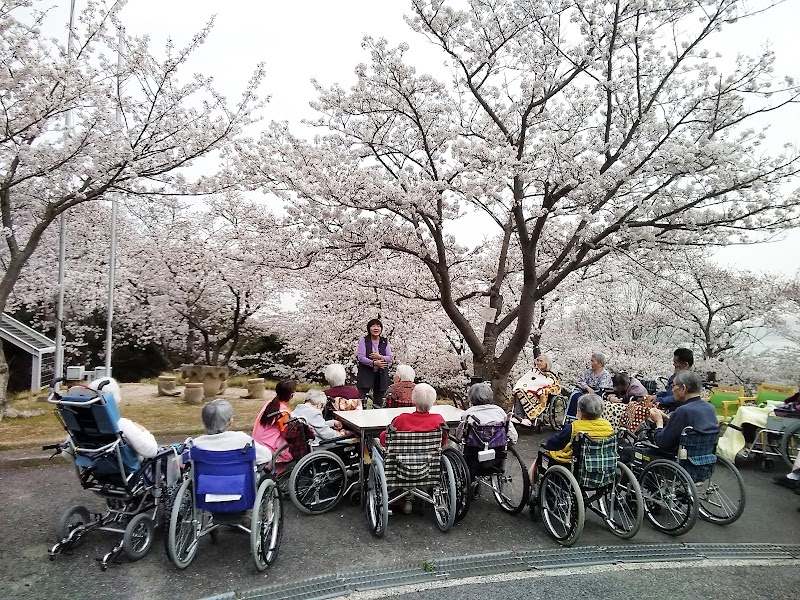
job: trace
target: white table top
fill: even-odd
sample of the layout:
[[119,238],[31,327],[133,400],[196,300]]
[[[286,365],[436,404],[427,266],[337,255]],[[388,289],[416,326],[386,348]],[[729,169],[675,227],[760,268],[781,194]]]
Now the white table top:
[[[355,431],[382,431],[390,424],[395,417],[401,414],[415,412],[415,407],[343,411],[334,411],[335,417],[339,420],[349,429]],[[434,405],[431,409],[431,413],[440,414],[449,425],[453,425],[459,422],[464,411],[450,405]]]

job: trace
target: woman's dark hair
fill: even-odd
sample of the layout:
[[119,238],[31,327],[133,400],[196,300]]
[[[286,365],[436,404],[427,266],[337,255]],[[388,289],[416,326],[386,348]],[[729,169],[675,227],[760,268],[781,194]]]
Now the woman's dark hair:
[[627,388],[630,384],[630,376],[626,373],[620,372],[612,375],[612,382],[615,387],[622,387]]
[[274,425],[278,416],[273,413],[279,412],[281,402],[288,402],[292,397],[296,390],[296,382],[293,380],[282,380],[275,385],[276,395],[264,409],[261,415],[259,422],[262,426]]
[[368,333],[370,333],[370,329],[373,325],[377,324],[378,325],[383,329],[383,325],[379,318],[373,318],[368,321],[367,326],[366,328]]

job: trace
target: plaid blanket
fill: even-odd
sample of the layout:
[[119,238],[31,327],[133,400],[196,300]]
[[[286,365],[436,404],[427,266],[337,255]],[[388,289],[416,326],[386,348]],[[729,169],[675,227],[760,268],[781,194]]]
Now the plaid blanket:
[[701,482],[711,477],[716,460],[716,448],[719,436],[718,432],[705,434],[694,432],[686,432],[681,437],[679,451],[679,463],[689,474],[695,482]]
[[618,443],[615,435],[598,441],[582,435],[575,442],[574,474],[582,489],[597,489],[613,483],[618,458],[617,451]]
[[309,441],[315,439],[315,434],[312,428],[306,422],[301,419],[294,419],[287,422],[284,437],[287,443],[289,452],[294,460],[297,460],[310,452]]
[[398,432],[391,427],[387,429],[386,444],[386,453],[384,465],[388,488],[419,488],[439,485],[441,470],[442,434],[441,428],[431,432]]

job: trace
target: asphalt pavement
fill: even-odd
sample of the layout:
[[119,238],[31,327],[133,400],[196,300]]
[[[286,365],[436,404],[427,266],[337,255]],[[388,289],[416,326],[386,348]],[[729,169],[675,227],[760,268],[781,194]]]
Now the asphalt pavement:
[[[431,510],[418,509],[410,515],[392,515],[385,538],[372,538],[359,507],[344,501],[328,514],[305,517],[285,498],[284,536],[277,562],[263,574],[256,571],[249,554],[249,536],[233,531],[223,531],[216,546],[205,538],[193,563],[184,571],[176,570],[164,553],[162,533],[158,530],[152,552],[135,564],[126,560],[103,573],[94,559],[112,548],[117,539],[111,534],[96,532],[71,554],[49,562],[46,551],[54,542],[54,528],[62,512],[72,504],[84,504],[97,511],[102,507],[97,498],[81,489],[73,469],[57,458],[43,466],[13,467],[0,456],[0,576],[4,598],[199,598],[232,591],[241,591],[305,579],[314,576],[396,565],[417,565],[442,558],[506,550],[556,549],[560,547],[548,537],[540,522],[531,522],[526,511],[514,517],[504,514],[485,493],[475,501],[466,519],[444,535],[437,530]],[[586,527],[577,546],[719,542],[729,544],[756,542],[778,544],[799,542],[800,512],[796,512],[800,497],[771,483],[772,475],[749,466],[742,469],[747,491],[747,507],[741,519],[726,528],[699,521],[693,530],[678,539],[663,535],[645,523],[636,538],[627,542],[614,537],[595,515],[587,515]],[[597,594],[613,597],[633,597],[629,590],[639,589],[635,572],[611,576]],[[779,575],[762,577],[763,585],[755,597],[777,597],[788,579]],[[528,461],[544,435],[522,435],[519,448]],[[552,594],[528,597],[575,597],[581,588],[562,588],[552,581]],[[459,597],[491,598],[467,587]],[[718,586],[726,586],[727,573],[714,584],[715,592],[699,596],[717,597]],[[512,589],[522,584],[509,583],[506,597],[514,598]]]

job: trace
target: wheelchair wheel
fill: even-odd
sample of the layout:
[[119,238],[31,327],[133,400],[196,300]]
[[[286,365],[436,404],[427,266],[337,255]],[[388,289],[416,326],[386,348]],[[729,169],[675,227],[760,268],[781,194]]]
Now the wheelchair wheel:
[[637,534],[641,526],[644,515],[644,503],[641,489],[632,471],[622,462],[618,461],[613,485],[609,487],[608,492],[598,499],[600,512],[605,522],[614,534],[623,539],[629,539]]
[[530,481],[527,468],[516,448],[509,447],[504,463],[502,472],[491,476],[491,483],[495,499],[502,510],[510,514],[515,515],[522,511],[530,496]]
[[[79,505],[73,505],[64,512],[57,525],[56,530],[56,541],[61,542],[67,538],[73,530],[86,526],[91,523],[92,519],[89,511],[85,506]],[[79,535],[70,542],[70,548],[78,547],[82,540],[82,536]]]
[[282,501],[281,494],[275,482],[270,479],[265,479],[258,487],[252,513],[251,524],[251,553],[258,571],[263,571],[276,561],[282,537]]
[[460,451],[454,448],[444,448],[443,453],[450,461],[454,471],[456,486],[456,507],[455,522],[461,521],[467,514],[469,510],[471,502],[470,479],[469,470],[466,461]]
[[640,486],[643,494],[645,515],[656,528],[667,534],[677,536],[688,532],[695,524],[698,514],[697,492],[695,484],[687,472],[675,462],[664,459],[659,459],[650,463],[643,469],[640,479]]
[[565,546],[570,546],[576,542],[583,530],[585,518],[585,509],[582,493],[577,482],[571,472],[566,468],[560,465],[556,465],[549,468],[542,478],[540,486],[540,507],[542,520],[549,534],[561,544]]
[[745,492],[744,483],[740,473],[732,463],[723,457],[718,456],[712,475],[709,479],[697,485],[700,516],[707,521],[720,525],[725,525],[735,522],[743,513],[745,506]]
[[440,482],[438,488],[434,490],[434,510],[437,526],[442,532],[446,532],[451,529],[455,521],[457,506],[457,496],[455,475],[453,467],[449,458],[443,454],[441,460],[441,471]]
[[388,498],[387,485],[382,460],[374,453],[367,482],[366,508],[370,531],[375,537],[382,537],[385,533],[388,523]]
[[153,541],[155,526],[153,519],[147,514],[141,513],[133,517],[129,522],[125,529],[122,542],[122,549],[125,554],[131,561],[136,561],[144,557],[149,551]]
[[346,468],[341,458],[334,453],[324,450],[318,450],[310,453],[303,457],[292,470],[289,482],[289,491],[292,501],[300,511],[306,514],[321,514],[333,508],[340,500],[346,488]]
[[184,481],[173,499],[171,512],[169,518],[169,528],[167,534],[167,552],[169,557],[178,569],[185,569],[192,561],[196,553],[198,545],[198,520],[196,516],[193,479],[190,475]]
[[549,424],[555,430],[560,430],[563,426],[567,405],[567,400],[563,395],[559,394],[550,398],[550,404],[548,412]]
[[787,426],[780,441],[780,451],[783,458],[789,467],[793,467],[796,458],[800,452],[800,419],[795,422]]

